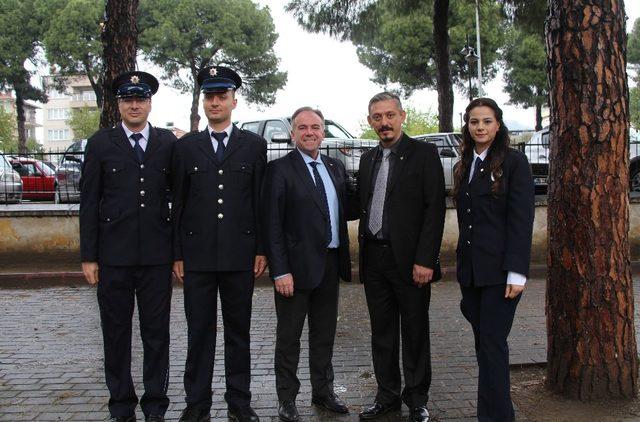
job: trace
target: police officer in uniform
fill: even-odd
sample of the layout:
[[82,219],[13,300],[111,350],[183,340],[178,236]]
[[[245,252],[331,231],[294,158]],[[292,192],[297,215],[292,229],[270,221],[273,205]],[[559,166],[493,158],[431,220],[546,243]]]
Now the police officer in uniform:
[[198,75],[198,82],[204,95],[203,106],[209,125],[202,131],[189,134],[177,143],[173,166],[175,192],[174,273],[184,281],[184,298],[188,329],[188,348],[184,380],[187,405],[179,420],[184,422],[209,421],[212,402],[212,379],[216,341],[217,297],[219,290],[224,326],[226,390],[225,399],[228,405],[228,416],[235,421],[259,421],[258,417],[250,405],[250,323],[254,278],[263,274],[266,264],[260,233],[258,213],[261,184],[266,163],[266,141],[253,133],[240,129],[231,123],[231,114],[237,103],[235,93],[242,83],[238,74],[230,68],[218,66],[204,68]]
[[112,422],[136,421],[135,410],[138,402],[131,375],[131,351],[132,317],[135,300],[137,302],[144,353],[143,376],[145,392],[140,401],[146,421],[163,421],[169,402],[166,394],[169,374],[169,321],[171,296],[172,228],[169,204],[170,170],[172,155],[176,139],[170,131],[152,127],[147,120],[151,107],[151,98],[158,88],[158,81],[149,73],[134,71],[119,75],[113,82],[112,88],[117,100],[122,122],[111,128],[99,130],[87,142],[81,180],[80,233],[82,266],[84,275],[90,284],[96,284],[103,333],[106,383],[110,393],[109,406]]

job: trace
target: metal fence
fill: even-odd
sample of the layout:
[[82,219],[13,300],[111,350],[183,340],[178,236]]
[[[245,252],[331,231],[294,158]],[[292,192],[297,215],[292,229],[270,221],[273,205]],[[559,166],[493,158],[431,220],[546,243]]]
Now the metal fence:
[[[10,153],[0,153],[0,204],[37,202],[44,203],[59,203],[78,204],[80,199],[79,184],[83,159],[83,152],[81,143],[75,143],[66,152],[55,151],[22,155]],[[377,141],[369,140],[345,140],[325,139],[322,148],[322,153],[341,161],[345,166],[349,179],[349,183],[355,184],[362,154],[377,145]],[[537,194],[546,194],[549,168],[549,153],[548,142],[534,143],[530,142],[514,146],[524,152],[530,162]],[[453,188],[453,172],[460,159],[458,144],[458,139],[450,134],[433,134],[420,137],[422,140],[434,143],[438,148],[445,175],[445,181],[447,192]],[[633,191],[640,191],[640,142],[631,142],[630,147],[630,185]],[[268,161],[287,155],[294,148],[288,143],[270,143],[268,150]]]

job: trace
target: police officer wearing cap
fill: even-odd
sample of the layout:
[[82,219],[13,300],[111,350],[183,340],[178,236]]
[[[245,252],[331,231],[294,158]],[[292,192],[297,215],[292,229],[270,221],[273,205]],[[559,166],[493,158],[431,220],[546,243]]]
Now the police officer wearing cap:
[[158,88],[158,81],[149,73],[134,71],[119,75],[112,84],[122,121],[114,127],[98,131],[87,141],[81,179],[80,230],[82,268],[85,277],[90,284],[97,284],[97,293],[103,334],[106,383],[110,393],[109,406],[112,421],[136,421],[135,411],[138,401],[131,375],[131,344],[133,303],[137,301],[141,336],[144,348],[143,380],[145,391],[139,403],[147,421],[163,421],[169,402],[167,391],[169,371],[169,320],[171,296],[172,230],[169,202],[171,161],[176,139],[170,131],[153,127],[147,121],[151,108],[151,98]]
[[215,66],[202,69],[197,78],[203,94],[203,107],[209,123],[203,131],[192,133],[182,138],[176,145],[173,167],[175,220],[174,227],[174,274],[184,282],[184,298],[188,329],[188,348],[184,378],[187,405],[180,418],[184,422],[209,421],[212,402],[212,380],[216,342],[217,296],[219,290],[224,328],[226,389],[225,398],[228,405],[228,416],[235,421],[259,421],[258,417],[251,407],[250,376],[250,325],[254,278],[263,274],[266,264],[259,228],[260,192],[266,161],[266,143],[264,139],[250,132],[240,129],[231,123],[231,114],[237,103],[235,92],[241,85],[241,79],[235,71],[226,67]]

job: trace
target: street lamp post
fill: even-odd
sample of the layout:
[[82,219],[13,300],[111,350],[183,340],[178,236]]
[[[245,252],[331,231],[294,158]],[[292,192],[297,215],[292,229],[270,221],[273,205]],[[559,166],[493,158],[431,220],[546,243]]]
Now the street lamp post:
[[469,39],[467,34],[467,39],[466,43],[464,47],[460,52],[464,57],[467,63],[468,76],[469,92],[469,101],[472,102],[473,98],[471,79],[471,68],[473,64],[479,59],[475,52],[474,48],[469,45]]

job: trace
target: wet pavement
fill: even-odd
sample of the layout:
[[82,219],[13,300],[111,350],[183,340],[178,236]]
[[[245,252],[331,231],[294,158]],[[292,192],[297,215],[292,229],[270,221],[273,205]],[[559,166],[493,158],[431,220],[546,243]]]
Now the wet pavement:
[[[104,384],[101,334],[95,288],[79,283],[69,285],[35,288],[0,288],[0,421],[106,420],[108,393]],[[428,406],[434,421],[474,421],[477,372],[470,326],[464,319],[459,308],[460,291],[456,282],[437,282],[433,287],[430,311],[433,375]],[[306,330],[303,336],[300,370],[301,389],[297,402],[302,420],[333,420],[356,421],[359,410],[373,401],[376,389],[370,351],[370,327],[362,285],[342,283],[341,288],[339,317],[334,354],[335,390],[350,406],[351,414],[337,416],[311,405]],[[277,420],[277,403],[273,365],[276,322],[272,287],[269,283],[258,282],[255,290],[252,323],[252,405],[263,421]],[[512,364],[534,364],[546,361],[546,344],[544,302],[544,279],[532,279],[529,283],[518,309],[510,339]],[[186,350],[186,329],[182,288],[176,287],[173,293],[171,331],[171,368],[169,389],[170,405],[166,420],[176,420],[184,406],[183,373]],[[226,420],[226,405],[223,398],[224,382],[222,323],[219,317],[218,347],[213,382],[212,420]],[[143,392],[141,383],[142,349],[137,322],[134,316],[133,371],[139,397]],[[404,406],[402,411],[379,420],[403,420],[408,416],[408,409]],[[138,420],[145,419],[138,408]]]

